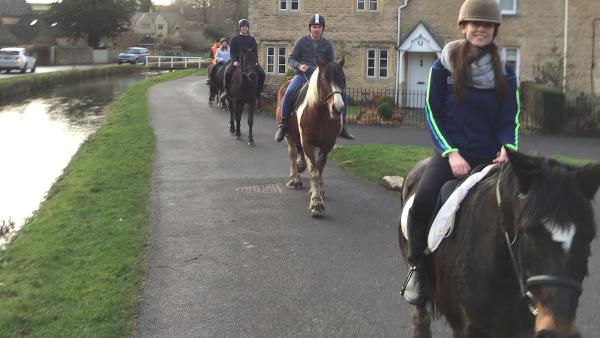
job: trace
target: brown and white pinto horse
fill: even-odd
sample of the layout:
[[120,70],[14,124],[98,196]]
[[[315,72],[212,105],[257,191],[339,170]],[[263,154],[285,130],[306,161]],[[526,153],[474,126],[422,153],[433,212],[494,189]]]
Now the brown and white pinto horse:
[[[304,171],[308,162],[310,182],[309,207],[311,216],[316,217],[322,216],[325,209],[324,205],[323,172],[327,159],[328,154],[334,146],[342,126],[341,112],[345,108],[341,92],[347,88],[343,69],[344,59],[338,62],[330,62],[326,63],[317,58],[317,68],[313,73],[307,84],[301,88],[296,98],[292,98],[292,110],[289,121],[286,136],[288,147],[288,154],[291,161],[289,180],[286,185],[290,188],[297,189],[302,188],[300,173]],[[281,119],[281,106],[283,95],[289,84],[289,80],[279,90],[276,112],[276,122],[279,123]],[[317,160],[316,153],[316,148],[320,148]]]
[[[432,314],[442,314],[453,329],[453,338],[581,338],[574,323],[583,280],[588,273],[588,259],[591,253],[591,244],[596,232],[592,202],[600,184],[600,164],[576,167],[560,163],[556,160],[530,156],[518,152],[508,151],[509,160],[496,168],[472,188],[462,202],[454,223],[454,229],[432,254],[427,256],[424,262],[428,285],[427,303],[417,306],[413,315],[414,338],[431,338],[430,323]],[[400,201],[407,207],[427,164],[422,160],[407,174]],[[405,258],[407,253],[407,243],[400,227],[400,246]]]

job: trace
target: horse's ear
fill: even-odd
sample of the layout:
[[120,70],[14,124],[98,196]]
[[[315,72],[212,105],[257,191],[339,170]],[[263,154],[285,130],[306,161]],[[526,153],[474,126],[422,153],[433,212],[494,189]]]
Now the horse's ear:
[[506,148],[510,164],[517,178],[521,193],[527,194],[536,175],[540,173],[541,169],[541,159],[534,157]]
[[318,67],[320,68],[324,68],[326,65],[326,63],[321,57],[317,56],[316,61]]
[[600,185],[600,164],[589,164],[577,170],[576,175],[579,185],[581,189],[585,196],[589,199],[593,199]]
[[345,63],[345,58],[343,55],[339,61],[338,60],[338,65],[341,67],[343,67]]

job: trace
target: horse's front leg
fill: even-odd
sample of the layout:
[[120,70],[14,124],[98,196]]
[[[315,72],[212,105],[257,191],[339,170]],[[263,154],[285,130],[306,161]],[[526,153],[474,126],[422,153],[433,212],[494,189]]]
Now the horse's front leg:
[[308,166],[310,182],[309,201],[309,205],[310,215],[314,217],[320,217],[323,215],[325,208],[323,202],[321,191],[321,180],[320,171],[318,167],[317,161],[315,157],[315,150],[313,146],[302,145],[304,150],[306,159]]
[[288,147],[288,155],[290,159],[290,168],[289,179],[285,186],[291,189],[302,189],[303,187],[300,177],[297,162],[298,153],[297,150],[297,146],[287,139],[286,140]]
[[244,104],[238,100],[237,99],[234,103],[235,117],[235,132],[236,140],[239,140],[241,137],[241,125],[240,127],[241,121],[241,117],[243,109]]
[[253,130],[254,114],[256,111],[257,104],[256,103],[256,99],[253,103],[249,104],[248,121],[249,132],[248,141],[248,145],[252,147],[255,145],[252,130]]
[[[228,101],[227,107],[230,113],[230,133],[233,134],[235,133],[235,126],[234,121],[235,113],[233,105],[231,100]],[[223,102],[225,102],[224,100]]]
[[329,151],[324,151],[321,149],[319,153],[319,156],[317,164],[319,172],[320,180],[320,189],[321,197],[324,201],[325,195],[323,185],[323,179],[324,181],[323,174],[324,168],[327,162],[328,155]]

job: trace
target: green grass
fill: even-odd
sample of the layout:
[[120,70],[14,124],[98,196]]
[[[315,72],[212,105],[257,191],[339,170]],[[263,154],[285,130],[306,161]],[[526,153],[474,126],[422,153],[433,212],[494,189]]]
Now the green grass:
[[364,179],[372,183],[379,184],[383,176],[405,176],[408,172],[418,161],[431,155],[432,151],[431,148],[423,147],[374,144],[367,145],[356,145],[339,147],[332,151],[331,156],[337,164],[359,178]]
[[[357,145],[338,147],[332,151],[331,156],[338,165],[347,170],[355,176],[368,181],[372,183],[379,184],[383,176],[405,176],[408,172],[418,161],[432,155],[432,149],[425,147],[373,144],[367,145]],[[580,166],[590,162],[589,160],[580,160],[557,155],[552,157],[561,162],[573,165]]]
[[137,307],[143,269],[143,258],[149,212],[149,199],[155,142],[152,130],[149,125],[145,92],[153,85],[193,74],[198,70],[187,70],[169,73],[136,83],[113,102],[109,109],[108,122],[83,144],[36,213],[0,255],[0,337],[124,337],[132,335],[132,319]]

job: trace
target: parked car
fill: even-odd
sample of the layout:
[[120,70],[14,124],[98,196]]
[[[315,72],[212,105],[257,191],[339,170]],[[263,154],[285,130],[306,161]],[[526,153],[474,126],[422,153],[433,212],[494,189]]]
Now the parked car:
[[146,63],[146,57],[150,54],[148,48],[138,47],[130,47],[124,52],[119,54],[117,59],[118,64],[127,63],[135,64],[138,63]]
[[0,48],[0,71],[4,70],[7,74],[12,70],[20,70],[21,73],[25,73],[28,69],[32,72],[35,72],[37,60],[24,48]]

